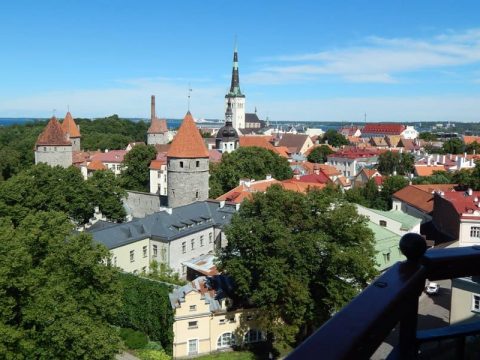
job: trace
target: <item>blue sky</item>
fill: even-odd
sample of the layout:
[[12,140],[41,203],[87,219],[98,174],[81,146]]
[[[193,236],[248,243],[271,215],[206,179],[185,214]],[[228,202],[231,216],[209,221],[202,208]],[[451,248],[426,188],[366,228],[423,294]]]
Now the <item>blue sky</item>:
[[234,37],[238,38],[241,89],[246,94],[247,112],[257,108],[261,117],[269,116],[273,120],[360,121],[366,111],[368,121],[480,121],[480,3],[476,1],[250,1],[193,1],[91,0],[35,1],[16,0],[0,3],[0,117],[51,116],[53,108],[62,116],[69,106],[74,116],[103,116],[115,113],[127,117],[149,117],[149,95],[157,95],[157,115],[173,118],[182,117],[186,111],[188,83],[192,88],[191,112],[197,118],[222,118],[224,95],[229,85]]

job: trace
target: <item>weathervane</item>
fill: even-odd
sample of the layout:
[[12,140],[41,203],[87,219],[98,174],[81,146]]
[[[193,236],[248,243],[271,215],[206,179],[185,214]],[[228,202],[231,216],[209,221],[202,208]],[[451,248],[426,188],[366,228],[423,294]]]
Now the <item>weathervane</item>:
[[188,111],[190,111],[190,103],[192,88],[191,89],[191,85],[189,82],[188,89],[188,96],[187,94],[188,102]]

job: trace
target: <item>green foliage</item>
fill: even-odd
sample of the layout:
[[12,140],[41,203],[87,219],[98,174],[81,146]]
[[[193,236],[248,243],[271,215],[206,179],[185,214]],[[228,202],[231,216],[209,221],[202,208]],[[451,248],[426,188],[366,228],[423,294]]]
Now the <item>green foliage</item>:
[[328,143],[330,145],[334,147],[339,147],[343,145],[348,145],[349,141],[344,136],[333,129],[328,129],[325,133],[322,138],[322,142],[324,143]]
[[95,171],[92,176],[87,179],[86,186],[90,190],[91,198],[94,202],[94,204],[98,206],[103,215],[105,215],[110,220],[119,222],[124,220],[126,214],[122,200],[126,195],[126,191],[121,187],[119,178],[111,171]]
[[0,219],[0,334],[0,352],[5,359],[111,359],[119,349],[119,339],[114,329],[106,321],[113,317],[120,306],[119,287],[116,270],[103,264],[103,260],[108,257],[108,250],[104,247],[93,243],[92,237],[84,233],[77,235],[70,235],[73,229],[66,216],[58,212],[40,212],[33,214],[29,214],[16,226],[5,217]]
[[444,171],[434,171],[432,175],[431,176],[417,177],[413,178],[412,181],[413,184],[443,184],[460,183],[458,182],[454,182],[453,180],[453,176],[451,173]]
[[472,143],[465,146],[465,152],[467,152],[469,154],[480,154],[480,144],[476,141]]
[[120,176],[123,187],[128,190],[133,190],[137,191],[148,192],[149,188],[149,170],[150,162],[156,158],[156,151],[154,146],[141,144],[136,146],[126,154],[123,163],[125,168]]
[[437,139],[437,135],[429,132],[421,132],[419,135],[419,139],[421,139],[427,141],[436,141]]
[[325,163],[327,160],[327,156],[333,153],[334,153],[329,146],[325,145],[321,145],[321,146],[314,148],[310,153],[307,158],[309,162],[318,163]]
[[147,276],[152,279],[169,283],[177,285],[185,285],[187,282],[179,278],[179,274],[171,269],[167,264],[163,263],[159,263],[156,261],[152,261],[150,264],[150,271]]
[[140,349],[145,347],[148,343],[148,338],[144,333],[128,328],[121,328],[119,334],[122,339],[124,342],[128,349]]
[[281,343],[294,343],[310,333],[355,296],[375,276],[374,261],[373,234],[366,225],[366,219],[358,215],[355,206],[346,202],[338,190],[331,188],[304,194],[283,190],[280,186],[272,186],[264,193],[255,193],[251,202],[246,200],[226,230],[229,245],[220,251],[218,267],[235,280],[236,294],[241,300],[251,303],[258,309],[260,329],[269,333],[268,339]]
[[210,167],[210,197],[215,198],[232,189],[238,185],[241,178],[246,178],[258,180],[265,179],[267,175],[272,175],[275,179],[280,180],[291,178],[293,174],[288,161],[272,151],[257,147],[242,147],[229,154],[223,153],[222,161],[218,164]]
[[444,142],[443,147],[443,152],[447,154],[460,154],[464,152],[465,146],[463,142],[458,138],[452,138]]
[[378,161],[378,169],[382,174],[387,175],[391,175],[395,173],[399,175],[406,175],[412,173],[414,168],[414,155],[407,153],[401,153],[389,151],[386,151],[379,156]]
[[388,201],[382,197],[380,192],[374,180],[370,178],[364,187],[355,187],[346,191],[345,192],[345,197],[348,202],[355,203],[366,207],[371,208],[382,210],[386,210],[388,207]]
[[396,175],[398,176],[391,176],[387,178],[383,181],[382,188],[380,195],[383,200],[388,204],[387,210],[390,210],[392,207],[392,195],[396,192],[409,185],[409,181],[402,176]]
[[136,351],[136,355],[142,360],[169,360],[172,358],[162,350],[148,349],[142,349]]
[[0,183],[0,216],[9,216],[16,225],[29,213],[37,211],[59,211],[67,214],[69,218],[79,224],[86,223],[93,215],[95,206],[99,206],[108,218],[115,220],[123,219],[121,196],[123,194],[112,177],[108,172],[102,172],[93,176],[92,180],[84,181],[79,169],[74,167],[64,168],[58,166],[52,167],[45,164],[37,164],[4,182]]
[[123,307],[113,321],[115,325],[126,328],[131,328],[142,332],[148,335],[151,340],[160,342],[162,346],[167,352],[171,352],[173,337],[173,314],[168,295],[170,288],[167,286],[156,281],[145,279],[129,274],[120,274],[120,280],[123,287]]

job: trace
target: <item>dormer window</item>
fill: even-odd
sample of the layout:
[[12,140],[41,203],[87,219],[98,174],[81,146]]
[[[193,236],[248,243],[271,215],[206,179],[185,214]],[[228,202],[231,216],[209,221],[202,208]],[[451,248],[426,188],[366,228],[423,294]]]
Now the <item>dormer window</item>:
[[196,305],[190,305],[189,307],[189,311],[196,311]]

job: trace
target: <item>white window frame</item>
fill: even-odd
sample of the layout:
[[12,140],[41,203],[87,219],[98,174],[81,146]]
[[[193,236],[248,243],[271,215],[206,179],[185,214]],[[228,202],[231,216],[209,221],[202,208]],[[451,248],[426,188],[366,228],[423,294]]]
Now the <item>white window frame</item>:
[[[474,312],[480,312],[480,294],[472,294],[472,301],[471,310]],[[477,305],[476,303],[477,301]]]
[[130,250],[130,260],[131,264],[133,262],[135,262],[135,250]]
[[473,238],[479,239],[480,237],[480,226],[471,226],[470,231],[470,237]]
[[182,242],[182,254],[185,254],[186,252],[186,241]]
[[153,257],[157,257],[158,255],[158,247],[157,245],[153,245]]
[[[225,332],[220,335],[217,340],[217,349],[223,349],[233,347],[231,346],[235,345],[235,337],[233,333],[231,332]],[[230,336],[225,336],[228,335]]]
[[[198,354],[199,350],[199,342],[197,338],[193,339],[188,339],[187,342],[187,356],[195,355]],[[190,342],[195,342],[195,349],[196,351],[194,352],[190,350],[190,346],[192,343]]]
[[198,321],[188,321],[188,329],[197,329],[198,327]]

